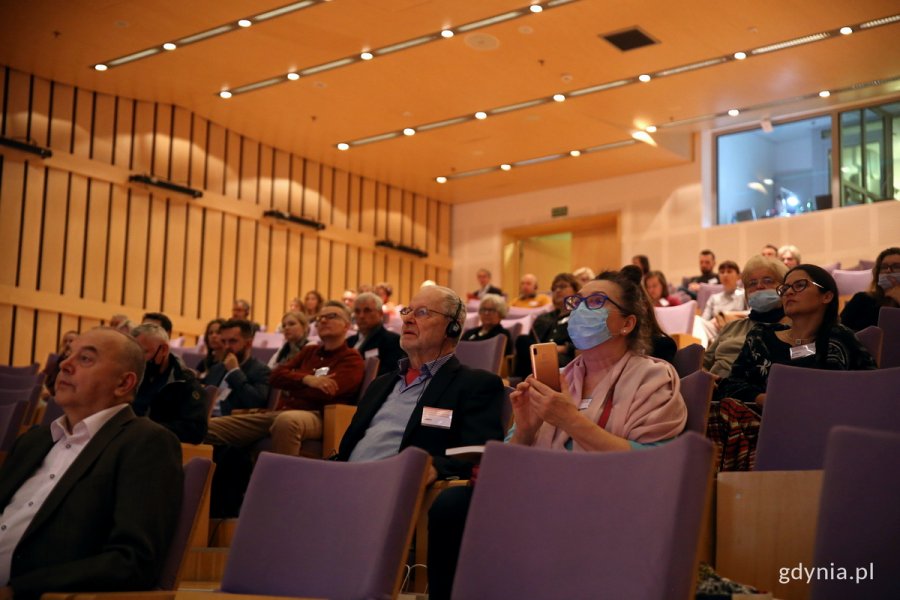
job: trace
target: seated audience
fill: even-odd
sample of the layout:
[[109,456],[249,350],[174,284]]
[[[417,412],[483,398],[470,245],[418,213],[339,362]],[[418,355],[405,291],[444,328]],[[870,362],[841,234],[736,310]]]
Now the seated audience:
[[219,331],[221,341],[225,348],[226,353],[222,361],[214,364],[210,367],[204,380],[207,385],[215,385],[219,387],[219,392],[212,412],[212,416],[229,415],[233,409],[253,409],[266,408],[268,404],[270,368],[252,356],[251,349],[254,332],[250,323],[246,320],[232,319],[222,324]]
[[581,286],[579,282],[571,273],[560,273],[555,276],[551,287],[554,310],[540,315],[535,319],[529,334],[518,336],[515,342],[515,375],[523,378],[532,372],[530,353],[530,345],[537,343],[552,342],[556,344],[560,369],[564,367],[575,358],[575,348],[567,332],[567,324],[569,317],[569,311],[564,302],[566,297],[576,294]]
[[353,314],[359,332],[347,338],[347,345],[357,350],[363,358],[375,357],[379,359],[378,376],[397,370],[400,359],[406,356],[400,346],[400,336],[396,333],[387,330],[383,324],[383,318],[382,299],[377,295],[370,292],[365,292],[356,297],[353,308]]
[[303,347],[307,345],[308,341],[307,336],[309,324],[309,319],[305,313],[298,311],[288,311],[282,318],[280,330],[285,339],[285,343],[281,347],[278,352],[273,355],[268,364],[269,369],[273,369],[277,366],[286,362],[298,354]]
[[875,361],[850,330],[838,323],[838,296],[836,284],[828,272],[815,265],[801,264],[787,272],[784,283],[777,288],[786,316],[791,319],[791,324],[759,324],[748,332],[743,348],[732,366],[730,375],[719,382],[716,398],[723,399],[711,410],[708,435],[719,448],[720,469],[729,470],[753,469],[760,418],[764,410],[768,373],[774,363],[810,368],[834,370],[875,369]]
[[382,299],[382,308],[384,315],[388,318],[394,316],[396,313],[396,304],[390,301],[393,291],[392,286],[386,282],[381,282],[374,286],[374,289],[371,290],[360,288],[360,293],[367,291],[372,291]]
[[502,334],[506,336],[506,341],[504,355],[508,356],[512,354],[513,345],[510,332],[502,326],[501,321],[508,313],[508,307],[503,297],[495,294],[487,294],[482,297],[479,307],[479,312],[480,325],[464,332],[462,336],[462,341],[482,341]]
[[314,318],[319,314],[324,302],[323,296],[317,290],[312,290],[306,293],[301,311],[309,318]]
[[769,258],[778,259],[778,247],[774,245],[770,244],[766,244],[761,250],[760,255]]
[[142,316],[142,324],[148,323],[157,325],[163,329],[171,339],[173,327],[171,319],[163,313],[159,312],[148,312]]
[[719,283],[715,271],[716,257],[712,250],[708,249],[703,249],[699,255],[699,266],[701,271],[700,275],[688,279],[686,285],[681,290],[687,294],[692,299],[696,299],[697,292],[701,283]]
[[353,307],[355,299],[357,296],[357,292],[348,289],[343,292],[342,297],[342,301],[349,311]]
[[731,366],[743,347],[747,334],[758,323],[776,323],[789,321],[785,316],[780,297],[776,294],[776,288],[782,284],[787,270],[783,263],[775,258],[769,258],[758,255],[749,259],[745,265],[741,276],[748,304],[751,310],[747,319],[735,320],[726,324],[705,352],[703,365],[706,370],[719,378],[727,377],[731,371]]
[[176,527],[182,495],[183,479],[180,444],[173,434],[150,420],[137,418],[129,405],[146,366],[142,350],[133,339],[111,328],[97,328],[82,334],[72,343],[71,356],[61,363],[55,400],[65,414],[47,426],[34,427],[18,438],[0,472],[0,599],[37,600],[45,592],[61,593],[142,590],[152,590],[157,583]]
[[580,286],[583,286],[596,277],[596,275],[593,270],[588,267],[582,267],[575,270],[572,274],[578,281]]
[[345,339],[350,323],[350,315],[340,302],[327,302],[317,318],[321,344],[312,344],[302,347],[295,357],[275,368],[269,378],[270,386],[283,390],[274,411],[234,415],[211,419],[206,441],[214,445],[245,447],[271,435],[273,453],[299,456],[303,441],[322,439],[322,412],[325,405],[338,403],[353,404],[357,397],[364,371],[363,362],[359,354],[345,344]]
[[778,249],[778,257],[785,265],[789,269],[796,267],[801,261],[800,251],[796,246],[790,245],[784,245]]
[[120,330],[125,323],[129,321],[127,315],[119,313],[113,315],[110,319],[108,326],[113,329]]
[[491,284],[491,273],[487,269],[481,268],[476,272],[476,277],[480,287],[469,295],[469,299],[480,299],[487,294],[503,295],[502,290]]
[[[605,272],[565,300],[570,311],[569,334],[581,354],[560,373],[560,393],[530,376],[510,395],[516,424],[507,436],[508,443],[576,452],[628,451],[658,445],[674,438],[682,432],[687,420],[687,410],[680,392],[680,381],[672,365],[646,356],[650,347],[649,332],[646,326],[647,309],[640,287],[620,272]],[[430,597],[437,600],[449,598],[466,516],[473,487],[459,487],[446,489],[435,501],[429,513],[428,575]]]
[[634,265],[625,265],[620,272],[640,288],[642,297],[646,305],[646,321],[650,334],[651,347],[650,356],[673,364],[678,347],[674,339],[663,331],[658,322],[653,304],[642,283],[642,274],[640,268]]
[[204,388],[191,371],[185,367],[181,360],[170,352],[167,333],[160,327],[150,322],[138,326],[132,331],[132,335],[143,350],[146,363],[144,375],[131,405],[136,415],[147,417],[170,430],[184,443],[198,444],[203,441],[207,428],[207,408]]
[[855,331],[859,331],[869,326],[877,325],[880,308],[884,306],[897,308],[900,304],[900,247],[892,247],[884,250],[878,255],[872,271],[873,280],[868,291],[856,293],[847,303],[841,313],[841,323]]
[[[392,456],[409,446],[419,447],[430,453],[433,460],[430,479],[466,478],[471,474],[472,462],[444,455],[447,448],[483,444],[489,440],[503,439],[501,412],[504,393],[502,381],[497,375],[462,365],[453,354],[465,320],[465,306],[453,290],[440,286],[429,286],[418,291],[401,311],[403,325],[400,344],[409,357],[401,360],[399,370],[379,377],[368,387],[340,444],[338,460],[353,462],[375,460]],[[441,416],[444,411],[452,412],[452,417]]]
[[220,337],[220,328],[226,321],[220,317],[212,320],[207,324],[204,335],[204,347],[206,350],[206,355],[197,365],[195,369],[200,376],[201,379],[205,379],[207,373],[213,365],[222,361],[227,351]]
[[251,306],[248,301],[241,299],[235,299],[232,310],[232,320],[242,320],[246,321],[250,324],[252,335],[263,329],[259,323],[252,321],[250,316],[251,310]]
[[737,287],[740,276],[740,268],[734,261],[726,260],[719,264],[718,271],[718,278],[723,287],[723,291],[714,294],[709,297],[702,313],[703,325],[710,341],[715,339],[722,327],[728,322],[743,317],[733,313],[743,313],[747,308],[744,290]]
[[524,308],[537,308],[545,306],[552,302],[549,296],[538,293],[539,286],[536,276],[532,274],[526,274],[521,279],[519,296],[509,304],[511,307]]
[[646,255],[636,255],[632,257],[632,264],[639,267],[641,271],[642,276],[650,272],[649,260]]
[[299,297],[295,297],[290,301],[287,312],[303,312],[303,300]]
[[669,295],[668,290],[669,290],[668,283],[664,275],[661,271],[655,270],[647,273],[644,277],[644,287],[654,307],[661,307],[676,306],[680,304],[678,297],[674,295]]

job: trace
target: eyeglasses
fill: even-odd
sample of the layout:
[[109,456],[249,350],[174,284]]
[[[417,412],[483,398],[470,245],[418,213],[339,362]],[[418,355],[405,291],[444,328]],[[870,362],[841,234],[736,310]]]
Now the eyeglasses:
[[604,292],[597,292],[585,297],[574,295],[569,296],[564,299],[564,305],[568,310],[573,311],[584,302],[589,310],[597,310],[603,308],[607,301],[611,303],[619,309],[622,313],[629,314],[623,307],[610,298]]
[[339,313],[322,313],[317,316],[316,321],[319,322],[323,322],[342,318]]
[[748,289],[756,288],[761,285],[767,288],[773,286],[776,282],[775,278],[769,277],[762,277],[764,278],[750,280],[747,282],[745,287]]
[[432,313],[443,316],[448,318],[452,318],[452,316],[423,306],[414,309],[408,306],[400,309],[399,313],[403,316],[412,315],[417,320],[427,318],[431,312]]
[[890,264],[883,264],[880,266],[879,273],[900,273],[900,263],[894,263]]
[[796,281],[790,284],[786,283],[778,286],[776,289],[776,293],[780,296],[784,296],[790,288],[792,290],[796,293],[804,291],[811,283],[824,291],[825,287],[813,281],[803,278]]

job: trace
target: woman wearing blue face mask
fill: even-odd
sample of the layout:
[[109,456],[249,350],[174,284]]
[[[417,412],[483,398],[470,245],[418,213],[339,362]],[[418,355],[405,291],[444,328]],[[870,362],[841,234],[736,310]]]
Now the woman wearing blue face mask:
[[579,293],[565,300],[571,312],[567,328],[573,343],[581,352],[561,373],[561,393],[529,376],[510,396],[516,423],[508,442],[540,447],[584,451],[630,450],[667,441],[682,433],[688,413],[680,393],[680,382],[671,364],[647,356],[650,345],[645,303],[640,288],[627,277],[618,272],[606,272],[584,286]]
[[846,305],[840,316],[842,324],[855,331],[859,331],[869,326],[877,325],[879,311],[882,306],[895,307],[900,307],[900,247],[893,247],[883,250],[878,256],[872,271],[873,281],[868,291],[856,293]]
[[704,369],[721,379],[729,376],[733,362],[739,354],[749,331],[759,323],[787,322],[780,299],[775,290],[782,283],[788,268],[780,261],[773,258],[757,255],[748,260],[742,271],[741,278],[751,311],[747,319],[736,320],[725,325],[716,340],[709,346],[704,355]]

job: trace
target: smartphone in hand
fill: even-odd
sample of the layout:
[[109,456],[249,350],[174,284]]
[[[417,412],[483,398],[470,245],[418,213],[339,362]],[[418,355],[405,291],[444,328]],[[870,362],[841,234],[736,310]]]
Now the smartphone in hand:
[[550,387],[556,391],[560,391],[560,378],[558,362],[558,353],[556,344],[551,342],[546,343],[532,344],[530,350],[533,376],[539,381]]

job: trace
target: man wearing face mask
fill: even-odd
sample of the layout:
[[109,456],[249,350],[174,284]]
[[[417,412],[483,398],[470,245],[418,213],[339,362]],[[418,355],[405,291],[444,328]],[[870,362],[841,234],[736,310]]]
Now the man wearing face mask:
[[748,304],[751,310],[748,318],[730,322],[724,326],[718,337],[709,347],[704,356],[704,369],[718,377],[723,378],[730,376],[732,364],[739,354],[750,329],[759,323],[769,323],[784,322],[788,320],[784,314],[781,301],[775,290],[783,281],[788,268],[780,261],[774,258],[756,255],[746,263],[741,275]]
[[132,406],[137,415],[147,417],[172,431],[181,442],[196,444],[202,442],[207,430],[207,412],[202,385],[177,357],[170,353],[168,335],[158,324],[145,323],[132,329],[132,335],[144,351],[144,356],[146,363],[144,375]]

